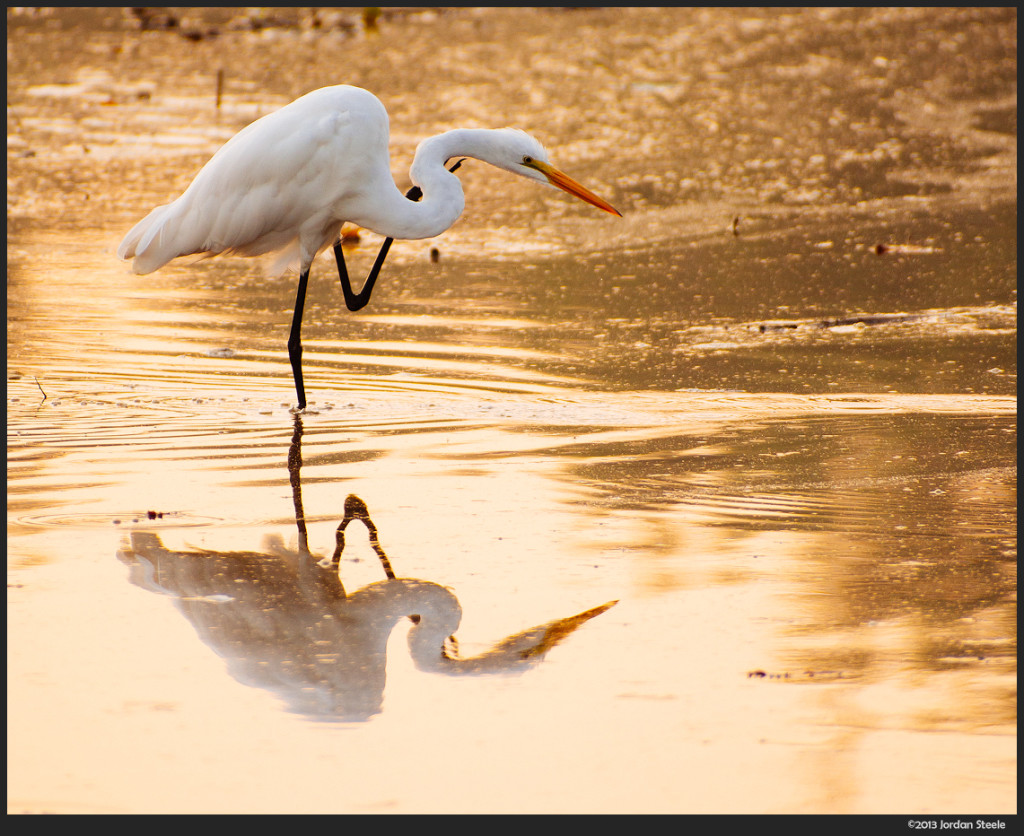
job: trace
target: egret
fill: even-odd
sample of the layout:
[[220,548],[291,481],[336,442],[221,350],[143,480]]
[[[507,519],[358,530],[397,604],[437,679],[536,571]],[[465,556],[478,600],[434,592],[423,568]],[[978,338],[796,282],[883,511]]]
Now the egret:
[[[409,173],[413,186],[404,196],[391,177],[389,157],[389,119],[385,107],[375,95],[358,87],[339,85],[317,89],[245,127],[216,152],[177,200],[154,209],[128,232],[116,251],[121,260],[131,260],[134,273],[149,274],[179,256],[230,253],[247,256],[280,253],[276,267],[298,266],[299,280],[288,346],[300,412],[307,406],[301,364],[301,323],[310,268],[318,254],[333,245],[346,307],[354,312],[366,305],[393,239],[421,239],[437,236],[455,223],[465,207],[461,181],[452,173],[464,158],[474,158],[535,181],[557,187],[608,213],[621,216],[611,205],[551,165],[540,141],[517,129],[454,129],[426,139],[418,145]],[[345,221],[386,237],[360,292],[353,292],[338,236]]]

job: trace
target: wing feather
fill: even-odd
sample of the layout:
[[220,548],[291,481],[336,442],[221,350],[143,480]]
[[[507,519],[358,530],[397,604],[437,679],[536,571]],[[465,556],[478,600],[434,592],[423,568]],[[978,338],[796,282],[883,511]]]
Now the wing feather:
[[363,195],[360,172],[378,169],[369,158],[387,156],[388,115],[378,100],[368,92],[348,87],[320,89],[249,125],[227,142],[207,163],[179,199],[154,209],[128,233],[117,251],[122,259],[132,259],[135,273],[150,273],[177,257],[194,254],[212,255],[229,252],[252,256],[282,250],[301,252],[302,259],[312,260],[318,251],[332,242],[321,239],[336,234],[344,218],[338,217],[346,201]]

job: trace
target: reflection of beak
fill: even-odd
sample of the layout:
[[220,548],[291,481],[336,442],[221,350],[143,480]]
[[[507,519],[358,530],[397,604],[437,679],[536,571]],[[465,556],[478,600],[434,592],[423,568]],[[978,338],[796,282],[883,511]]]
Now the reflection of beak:
[[594,206],[612,214],[621,217],[620,213],[608,203],[562,172],[547,163],[533,159],[523,164],[536,170],[543,174],[551,184],[565,191]]

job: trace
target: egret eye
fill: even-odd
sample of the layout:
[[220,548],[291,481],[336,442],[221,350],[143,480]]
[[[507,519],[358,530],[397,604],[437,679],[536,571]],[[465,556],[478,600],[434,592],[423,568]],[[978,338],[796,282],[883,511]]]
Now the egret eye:
[[523,165],[529,165],[533,162],[533,158],[529,155],[525,155],[522,160]]

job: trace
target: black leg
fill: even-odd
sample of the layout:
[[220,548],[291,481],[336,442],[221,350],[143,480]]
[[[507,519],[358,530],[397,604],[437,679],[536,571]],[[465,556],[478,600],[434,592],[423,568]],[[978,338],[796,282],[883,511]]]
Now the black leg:
[[308,269],[300,275],[300,276],[288,346],[288,351],[297,393],[299,410],[305,409],[306,401],[301,363],[302,351],[300,332],[309,273]]
[[[305,409],[306,401],[301,363],[302,352],[301,339],[301,325],[309,276],[308,269],[300,275],[292,323],[288,345],[288,351],[297,393],[299,410]],[[361,291],[357,294],[352,291],[342,251],[340,241],[335,244],[334,249],[339,270],[339,275],[347,307],[352,311],[357,311],[368,303],[375,282],[389,250],[393,239],[387,238]]]
[[[384,241],[373,266],[361,290],[357,293],[353,292],[344,258],[341,241],[334,243],[334,251],[338,267],[340,280],[347,308],[351,311],[358,311],[368,303],[375,283],[394,239],[388,237]],[[418,186],[413,186],[406,194],[407,199],[416,202],[422,198],[422,193]],[[458,169],[463,160],[460,159],[449,167],[449,171],[453,172]]]
[[358,311],[368,303],[376,280],[393,241],[393,238],[386,238],[371,270],[360,292],[356,294],[352,289],[345,262],[341,242],[335,242],[334,249],[339,272],[339,276],[347,308],[351,311]]
[[[339,272],[339,277],[347,308],[351,311],[358,311],[368,304],[373,288],[393,241],[392,237],[386,237],[371,270],[361,290],[357,294],[353,291],[347,270],[340,240],[333,245]],[[306,402],[301,364],[302,349],[300,331],[309,273],[308,268],[300,277],[288,346],[289,357],[293,372],[298,400],[298,409],[303,410],[306,406]],[[418,201],[423,197],[419,187],[414,186],[405,194],[409,200]],[[453,173],[462,163],[461,158],[448,168]],[[386,570],[390,570],[386,557],[382,557]]]

